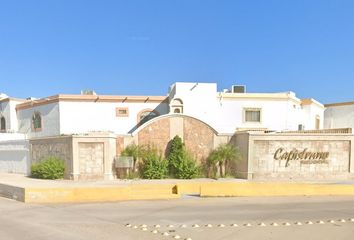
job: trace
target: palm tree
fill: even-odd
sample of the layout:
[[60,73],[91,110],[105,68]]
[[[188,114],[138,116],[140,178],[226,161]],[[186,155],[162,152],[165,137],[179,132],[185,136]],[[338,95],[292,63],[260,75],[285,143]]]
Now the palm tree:
[[215,149],[211,152],[208,159],[209,163],[213,165],[217,168],[219,168],[220,177],[224,177],[228,166],[233,162],[235,162],[239,159],[240,155],[238,151],[233,145],[229,144],[221,144]]
[[135,173],[136,169],[136,165],[137,161],[140,157],[142,157],[144,151],[142,147],[133,143],[129,145],[122,151],[121,156],[126,156],[133,157],[133,170]]

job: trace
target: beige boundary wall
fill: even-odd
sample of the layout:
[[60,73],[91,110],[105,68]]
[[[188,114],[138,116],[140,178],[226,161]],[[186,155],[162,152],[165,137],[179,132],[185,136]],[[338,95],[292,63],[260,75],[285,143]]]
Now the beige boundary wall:
[[91,133],[93,134],[64,136],[40,138],[30,140],[31,156],[32,163],[36,163],[41,161],[50,156],[58,157],[64,160],[66,167],[65,178],[68,179],[79,180],[102,179],[113,179],[115,174],[113,170],[114,159],[116,154],[116,135],[107,133]]
[[207,124],[195,118],[183,115],[172,114],[158,117],[146,123],[128,135],[117,135],[109,133],[93,133],[85,135],[60,136],[34,139],[30,140],[30,150],[32,163],[36,163],[50,156],[56,156],[65,160],[67,166],[65,175],[66,179],[80,180],[95,179],[112,179],[116,177],[116,172],[114,168],[114,159],[127,146],[132,143],[141,145],[146,144],[154,145],[160,149],[162,154],[167,152],[169,142],[178,134],[183,139],[187,148],[192,153],[199,163],[204,163],[210,152],[223,143],[230,143],[236,146],[241,153],[241,160],[237,164],[236,169],[238,177],[245,179],[284,180],[316,180],[347,179],[354,176],[354,158],[351,154],[354,150],[354,136],[350,133],[338,133],[332,132],[320,133],[274,133],[252,132],[239,132],[232,135],[220,134]]
[[114,168],[114,162],[115,156],[119,156],[124,148],[133,143],[141,145],[151,145],[155,146],[160,150],[162,154],[166,155],[170,142],[177,134],[182,138],[187,148],[199,163],[205,162],[210,152],[221,143],[228,143],[232,135],[220,135],[206,123],[192,117],[176,114],[158,117],[145,124],[132,133],[127,135],[116,135],[108,133],[92,133],[85,135],[59,136],[54,137],[38,138],[30,140],[31,154],[32,163],[38,162],[50,156],[55,156],[65,160],[66,168],[65,178],[74,180],[105,179],[112,179],[116,177],[116,171]]
[[258,133],[245,132],[241,133],[236,133],[231,140],[231,143],[237,146],[241,152],[242,160],[238,165],[238,174],[241,178],[250,179],[258,179],[271,180],[280,179],[289,180],[293,179],[312,180],[346,179],[354,176],[354,159],[352,153],[354,150],[353,142],[354,138],[353,134],[323,134],[319,133],[313,134],[291,133]]

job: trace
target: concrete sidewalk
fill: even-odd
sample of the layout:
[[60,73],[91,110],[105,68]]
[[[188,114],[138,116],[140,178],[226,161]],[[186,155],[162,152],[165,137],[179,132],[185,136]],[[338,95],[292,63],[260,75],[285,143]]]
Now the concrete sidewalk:
[[318,196],[341,195],[354,195],[354,181],[350,180],[344,181],[311,181],[295,182],[279,181],[275,182],[261,181],[250,181],[238,179],[221,179],[217,180],[211,179],[177,180],[175,179],[153,180],[116,180],[94,181],[49,180],[43,180],[30,178],[23,175],[0,173],[0,196],[24,202],[33,203],[54,203],[77,202],[103,202],[127,200],[170,199],[174,199],[179,198],[183,195],[198,195],[202,197],[269,196]]

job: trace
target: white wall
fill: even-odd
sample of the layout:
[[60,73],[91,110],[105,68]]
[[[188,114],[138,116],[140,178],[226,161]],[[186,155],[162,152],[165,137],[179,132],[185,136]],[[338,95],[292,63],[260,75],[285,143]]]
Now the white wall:
[[[19,132],[25,134],[30,138],[37,137],[51,136],[60,135],[59,110],[59,103],[51,103],[49,104],[37,106],[27,109],[18,110],[17,112],[18,124]],[[32,117],[35,112],[40,112],[42,119],[42,130],[37,132],[32,129]],[[80,111],[80,109],[75,109],[76,112]]]
[[[239,99],[231,100],[227,99],[220,102],[220,106],[216,114],[214,114],[213,124],[218,131],[231,133],[236,131],[236,128],[262,128],[279,131],[284,130],[298,130],[298,125],[302,123],[301,109],[298,104],[288,100],[251,100],[245,100]],[[261,123],[244,122],[244,109],[248,108],[257,108],[261,109]]]
[[[240,94],[234,95],[230,93],[226,94],[230,97],[223,97],[224,94],[217,93],[217,85],[213,83],[176,83],[171,87],[170,100],[178,98],[183,101],[183,113],[197,118],[207,123],[221,133],[231,133],[235,132],[237,128],[262,128],[279,131],[288,130],[297,130],[300,124],[305,125],[307,129],[314,129],[316,116],[319,115],[321,119],[321,124],[323,124],[323,113],[324,109],[314,103],[302,108],[300,99],[296,98],[295,94],[291,92],[270,94],[257,94],[253,97],[246,93],[244,95]],[[244,122],[244,109],[248,108],[257,108],[261,109],[261,123]]]
[[[70,102],[60,102],[60,134],[75,134],[99,131],[110,131],[119,134],[126,134],[136,126],[139,112],[145,109],[152,109],[157,111],[161,114],[168,114],[168,104],[150,103],[122,103],[100,102]],[[116,117],[116,108],[128,108],[129,113],[129,117]]]
[[335,106],[327,107],[325,111],[324,118],[324,127],[327,128],[354,128],[354,105],[345,105],[343,106]]
[[181,99],[183,102],[183,113],[190,116],[197,118],[205,122],[210,125],[213,125],[216,111],[218,107],[217,94],[217,85],[214,83],[182,83],[176,82],[173,87],[170,96],[170,102],[173,99]]
[[10,130],[14,132],[18,132],[18,123],[16,107],[18,103],[19,104],[23,102],[19,101],[13,100],[10,100],[10,116],[9,114],[10,120]]
[[17,140],[22,140],[26,139],[25,135],[24,134],[16,133],[0,133],[0,141]]
[[317,115],[320,119],[320,128],[321,130],[324,126],[324,108],[321,107],[316,104],[308,104],[310,105],[305,105],[303,106],[304,116],[304,120],[305,130],[312,130],[316,129],[316,121]]
[[0,141],[0,172],[17,173],[29,175],[30,173],[30,164],[29,141],[27,140],[12,140],[10,141]]
[[[170,101],[177,98],[183,100],[183,113],[190,116],[197,118],[205,122],[214,128],[220,133],[233,133],[238,128],[261,128],[278,131],[289,130],[297,130],[300,124],[304,125],[306,130],[315,129],[316,115],[320,116],[322,126],[323,122],[323,113],[324,109],[321,106],[314,103],[302,106],[300,99],[296,98],[295,94],[291,92],[285,93],[263,94],[237,94],[233,95],[232,93],[222,94],[217,92],[217,85],[214,83],[180,83],[178,82],[171,86],[171,91],[169,97]],[[31,138],[35,137],[52,136],[63,134],[75,134],[99,131],[109,131],[118,134],[126,134],[133,131],[138,122],[138,114],[145,109],[150,109],[158,111],[161,115],[169,113],[169,103],[133,102],[127,102],[123,103],[115,102],[108,102],[60,101],[60,102],[37,106],[27,109],[17,111],[19,133],[27,134]],[[244,108],[261,108],[261,123],[250,123],[244,121]],[[33,131],[31,125],[32,117],[35,111],[41,112],[42,116],[43,127],[41,131],[37,132]],[[128,108],[129,116],[116,116],[116,108]]]

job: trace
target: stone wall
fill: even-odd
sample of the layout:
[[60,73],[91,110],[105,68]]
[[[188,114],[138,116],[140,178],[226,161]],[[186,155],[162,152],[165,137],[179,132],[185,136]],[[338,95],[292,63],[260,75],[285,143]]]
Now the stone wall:
[[202,122],[192,118],[186,118],[183,125],[184,127],[184,140],[186,148],[196,156],[196,159],[201,162],[204,162],[210,153],[214,148],[214,142],[215,132],[208,126]]
[[[197,119],[183,115],[177,114],[172,114],[174,115],[162,116],[141,127],[131,136],[117,136],[117,147],[125,146],[126,148],[128,142],[143,145],[154,145],[166,156],[168,152],[169,143],[176,135],[180,136],[183,140],[187,149],[191,152],[198,162],[205,161],[211,151],[219,144],[228,141],[229,137],[218,136],[214,129],[213,129],[208,125]],[[121,154],[119,150],[118,154]]]
[[117,137],[116,140],[116,155],[121,155],[121,154],[125,147],[124,144],[124,137]]
[[[266,141],[262,140],[260,141],[254,141],[254,148],[253,159],[254,173],[259,176],[278,177],[282,178],[286,177],[290,177],[294,178],[299,177],[303,177],[308,178],[315,177],[319,179],[327,179],[329,174],[332,177],[349,172],[350,148],[350,141],[270,141]],[[282,148],[286,151],[292,151],[293,149],[297,149],[301,152],[305,150],[315,152],[328,152],[329,156],[328,159],[321,161],[311,160],[313,161],[302,161],[298,159],[286,160],[288,159],[281,159],[277,160],[273,158],[278,148]]]
[[298,180],[316,180],[339,179],[344,179],[352,177],[354,172],[353,165],[354,161],[352,156],[354,135],[348,134],[291,134],[273,133],[269,134],[253,133],[237,133],[233,138],[232,144],[242,148],[243,158],[243,163],[247,162],[247,178],[250,179],[254,178],[268,180],[280,179],[289,180],[293,179]]
[[32,164],[40,162],[44,160],[49,157],[56,157],[64,160],[66,168],[65,171],[65,177],[70,179],[70,174],[72,171],[72,158],[73,160],[72,151],[72,142],[70,136],[66,136],[64,137],[56,137],[36,139],[30,140],[31,152],[31,158]]
[[239,135],[235,135],[231,138],[229,143],[235,146],[237,149],[240,155],[240,159],[236,162],[236,176],[240,178],[245,179],[252,177],[252,176],[247,175],[249,174],[248,169],[249,149],[249,135],[247,134],[237,134]]
[[80,179],[98,179],[103,177],[104,169],[104,144],[102,143],[79,143],[78,146],[78,150],[79,154],[78,155],[79,165]]
[[116,155],[117,140],[115,135],[108,133],[93,133],[89,134],[64,136],[34,139],[30,140],[31,150],[31,155],[32,163],[39,162],[51,156],[57,157],[64,160],[66,168],[65,171],[65,178],[68,179],[78,180],[95,179],[113,179],[115,174],[114,169],[114,159]]
[[155,121],[150,124],[142,129],[138,134],[138,143],[141,145],[152,145],[158,148],[161,152],[161,153],[165,154],[167,150],[167,145],[171,138],[170,137],[170,120],[169,118],[161,119],[157,121]]

